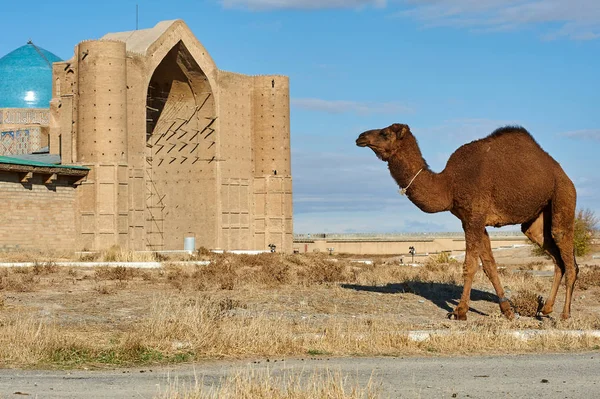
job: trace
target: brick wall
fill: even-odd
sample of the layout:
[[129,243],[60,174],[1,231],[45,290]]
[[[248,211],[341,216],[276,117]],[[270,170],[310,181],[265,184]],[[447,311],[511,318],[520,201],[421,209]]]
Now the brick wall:
[[59,176],[53,184],[44,185],[40,176],[34,176],[29,183],[19,183],[18,173],[0,172],[0,203],[2,207],[0,214],[0,250],[31,249],[41,249],[72,250],[76,249],[75,208],[75,188],[66,181],[65,177]]

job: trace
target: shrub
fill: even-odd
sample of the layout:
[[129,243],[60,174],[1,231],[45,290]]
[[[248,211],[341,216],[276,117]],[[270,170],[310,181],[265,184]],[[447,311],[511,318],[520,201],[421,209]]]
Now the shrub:
[[531,291],[527,290],[521,290],[515,295],[511,298],[512,305],[515,312],[522,316],[531,317],[535,317],[538,311],[543,304],[543,300],[541,296]]
[[596,266],[592,266],[584,269],[580,271],[576,284],[577,284],[577,287],[583,290],[586,290],[592,287],[600,287],[600,267]]
[[574,244],[576,256],[582,256],[587,254],[590,252],[594,233],[597,229],[598,219],[593,211],[589,209],[580,209],[577,213],[575,220],[574,233]]
[[[584,256],[590,252],[592,244],[593,236],[598,226],[598,219],[593,211],[587,208],[585,209],[580,209],[577,211],[574,223],[574,247],[576,256]],[[544,250],[538,245],[530,241],[534,246],[531,253],[536,256],[548,256]]]
[[129,280],[133,278],[138,271],[135,269],[122,266],[112,267],[100,266],[95,271],[95,278],[102,280],[118,280],[120,281]]
[[457,260],[451,257],[451,253],[448,251],[444,251],[438,254],[430,256],[425,263],[425,268],[430,271],[440,271],[447,270],[448,265],[454,266],[460,263]]

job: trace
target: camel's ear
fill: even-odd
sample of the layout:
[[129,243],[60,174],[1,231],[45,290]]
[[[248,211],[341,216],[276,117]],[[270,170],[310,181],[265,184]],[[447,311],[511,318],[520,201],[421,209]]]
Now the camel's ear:
[[410,128],[405,124],[400,124],[396,123],[392,125],[391,124],[390,128],[392,131],[396,133],[397,140],[398,139],[403,139],[406,134],[406,133],[410,131]]

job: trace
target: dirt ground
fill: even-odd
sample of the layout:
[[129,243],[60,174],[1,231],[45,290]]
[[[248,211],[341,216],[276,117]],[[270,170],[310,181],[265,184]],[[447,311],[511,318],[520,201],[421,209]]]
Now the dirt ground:
[[[468,324],[449,320],[445,317],[458,303],[462,290],[460,264],[433,264],[416,267],[397,264],[390,258],[379,258],[376,265],[345,263],[342,279],[326,275],[313,276],[297,270],[295,280],[276,267],[259,273],[257,268],[234,269],[226,262],[222,273],[232,275],[232,281],[218,280],[197,266],[189,270],[176,267],[155,270],[129,271],[124,269],[59,267],[45,263],[33,268],[0,269],[2,302],[0,328],[7,326],[16,318],[30,317],[41,322],[50,322],[64,330],[120,337],[133,331],[146,321],[159,299],[172,297],[209,297],[223,308],[229,318],[239,318],[242,324],[260,318],[263,322],[282,323],[291,326],[303,325],[302,334],[326,334],[335,326],[376,326],[380,329],[424,330],[453,328],[459,325],[467,329],[482,323],[502,322],[496,296],[487,278],[479,270],[472,292]],[[553,268],[550,260],[531,256],[528,247],[496,251],[502,281],[509,297],[514,296],[525,288],[545,298],[550,288]],[[597,328],[600,317],[600,283],[593,281],[576,289],[572,306],[573,322],[560,328]],[[238,348],[233,351],[206,355],[214,358],[255,356],[252,350],[245,351]],[[553,318],[537,321],[532,318],[521,318],[529,321],[526,328],[546,328],[557,321]],[[595,268],[596,259],[589,257],[578,260],[582,271]],[[338,263],[322,256],[310,273],[320,272],[320,268]],[[560,313],[564,297],[564,287],[560,288],[555,310],[556,319]],[[19,365],[37,366],[41,361],[22,361]],[[382,354],[366,352],[356,348],[356,354],[368,356]],[[179,341],[176,336],[164,337],[172,344]],[[11,366],[11,360],[2,359],[3,366]],[[254,262],[250,257],[242,261]],[[295,261],[301,266],[305,260]],[[349,348],[342,353],[353,353]]]
[[[287,318],[320,320],[333,318],[342,319],[364,318],[401,321],[421,329],[446,324],[446,314],[456,306],[462,292],[462,285],[442,282],[418,281],[375,281],[371,284],[317,284],[305,287],[283,285],[271,287],[243,287],[231,290],[207,290],[212,297],[235,301],[245,304],[238,312],[248,314],[257,313]],[[4,312],[28,311],[67,324],[105,325],[115,329],[124,329],[149,312],[153,299],[182,291],[176,281],[158,271],[155,278],[144,275],[120,280],[99,278],[96,268],[58,268],[56,272],[34,276],[31,291],[26,287],[19,290],[3,289]],[[494,251],[499,268],[505,269],[507,274],[531,277],[531,287],[540,287],[539,295],[546,297],[551,286],[553,263],[548,259],[532,256],[529,247]],[[471,310],[468,315],[473,321],[500,313],[492,286],[480,270],[471,293]],[[572,307],[573,315],[600,317],[600,287],[590,287],[586,290],[576,289]],[[600,260],[589,256],[578,261],[583,271],[591,265],[600,265]],[[554,313],[559,313],[564,302],[564,289],[560,288]],[[513,294],[513,286],[501,275],[501,279],[509,297]],[[398,270],[411,267],[397,265]],[[438,274],[445,274],[442,265]]]

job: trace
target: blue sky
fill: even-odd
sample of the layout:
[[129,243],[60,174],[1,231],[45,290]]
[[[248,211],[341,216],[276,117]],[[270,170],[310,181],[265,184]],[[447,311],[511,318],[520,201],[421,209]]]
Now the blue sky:
[[292,144],[295,232],[322,232],[460,231],[460,222],[448,213],[425,215],[399,193],[384,164],[367,149],[355,147],[354,140],[360,132],[398,122],[410,124],[432,169],[441,172],[449,155],[462,144],[486,135],[503,124],[520,124],[527,128],[547,152],[559,161],[578,189],[578,206],[600,211],[600,0],[278,0],[128,1],[77,2],[51,1],[7,2],[0,11],[3,22],[0,56],[24,44],[28,39],[64,58],[71,58],[74,45],[81,40],[98,38],[109,32],[135,29],[135,4],[139,4],[139,28],[148,28],[165,19],[183,19],[209,51],[220,69],[250,74],[284,74],[290,76],[292,111]]

